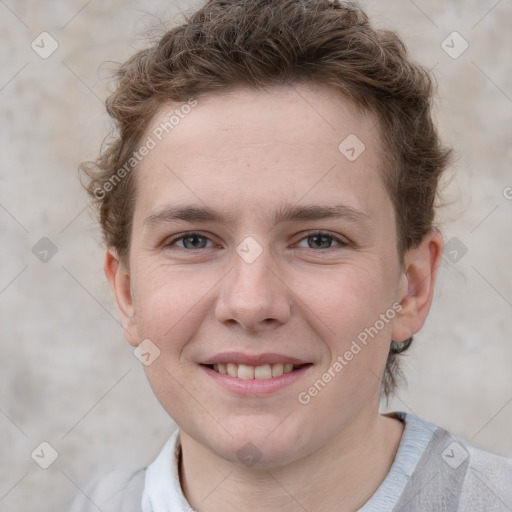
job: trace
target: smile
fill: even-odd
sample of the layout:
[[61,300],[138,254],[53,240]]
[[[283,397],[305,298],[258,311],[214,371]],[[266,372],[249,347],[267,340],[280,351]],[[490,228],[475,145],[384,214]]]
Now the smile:
[[264,380],[279,377],[299,369],[304,365],[295,365],[292,363],[281,364],[283,363],[266,364],[255,366],[232,363],[217,363],[219,364],[205,365],[217,373],[235,378],[248,380],[252,379],[259,380]]

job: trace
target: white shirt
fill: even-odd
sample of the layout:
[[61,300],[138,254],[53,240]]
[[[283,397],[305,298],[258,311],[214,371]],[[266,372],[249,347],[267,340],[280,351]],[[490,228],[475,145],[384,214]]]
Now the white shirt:
[[[385,479],[369,499],[357,512],[384,512],[393,510],[404,512],[479,512],[490,510],[512,512],[512,460],[480,450],[453,436],[439,427],[406,412],[397,412],[392,414],[405,422],[404,432],[394,461]],[[96,512],[99,508],[104,512],[187,512],[195,512],[184,496],[179,479],[179,458],[181,449],[179,431],[177,429],[166,443],[157,458],[145,471],[112,473],[84,497],[78,497],[71,512]]]

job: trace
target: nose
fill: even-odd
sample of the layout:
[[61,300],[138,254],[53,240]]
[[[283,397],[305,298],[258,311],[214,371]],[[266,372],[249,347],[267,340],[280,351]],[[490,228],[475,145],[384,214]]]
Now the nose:
[[291,314],[291,293],[283,278],[279,274],[267,247],[255,261],[247,262],[235,252],[233,256],[233,268],[221,282],[222,284],[215,310],[217,320],[227,325],[238,325],[247,330],[258,331],[273,329],[287,322]]

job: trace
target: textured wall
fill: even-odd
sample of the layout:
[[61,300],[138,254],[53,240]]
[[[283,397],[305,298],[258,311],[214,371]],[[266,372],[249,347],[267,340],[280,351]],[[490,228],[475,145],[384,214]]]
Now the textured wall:
[[[66,510],[75,494],[95,475],[116,467],[138,467],[151,461],[174,427],[151,393],[139,364],[123,337],[103,272],[99,235],[77,177],[77,163],[94,155],[109,126],[103,104],[108,92],[109,61],[122,61],[144,44],[143,36],[148,28],[159,29],[159,18],[171,21],[176,12],[192,7],[190,2],[55,1],[33,2],[6,0],[0,2],[0,103],[1,107],[0,250],[0,512]],[[403,388],[389,408],[411,411],[462,435],[486,449],[512,456],[512,342],[512,187],[511,161],[512,111],[512,5],[511,1],[441,0],[423,2],[408,0],[375,0],[363,2],[378,25],[397,29],[419,61],[433,68],[439,83],[437,115],[444,137],[455,146],[459,158],[446,189],[442,226],[451,251],[446,252],[431,314],[405,363],[409,386]],[[38,466],[51,463],[52,450],[42,442],[46,441],[57,451],[58,459],[46,470]]]

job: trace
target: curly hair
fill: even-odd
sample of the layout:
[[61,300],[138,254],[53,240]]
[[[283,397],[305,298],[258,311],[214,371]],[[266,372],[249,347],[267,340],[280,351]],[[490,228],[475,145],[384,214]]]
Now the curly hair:
[[[119,67],[115,75],[116,89],[106,101],[107,111],[114,121],[115,129],[103,145],[96,161],[83,163],[80,168],[88,177],[87,189],[97,210],[106,246],[116,249],[121,258],[128,258],[135,196],[134,174],[126,165],[140,144],[151,119],[163,105],[172,102],[187,102],[202,95],[214,95],[242,86],[256,89],[307,82],[333,86],[359,107],[375,115],[384,147],[383,181],[394,206],[399,256],[402,263],[405,253],[416,246],[433,227],[439,177],[450,161],[452,149],[442,146],[432,116],[433,80],[428,70],[411,59],[404,44],[394,31],[373,28],[366,14],[357,3],[323,0],[209,0],[199,10],[185,17],[185,22],[169,30],[155,43],[134,55]],[[412,343],[412,337],[402,343],[391,341],[382,390],[387,398],[394,392],[401,374],[397,358]]]

